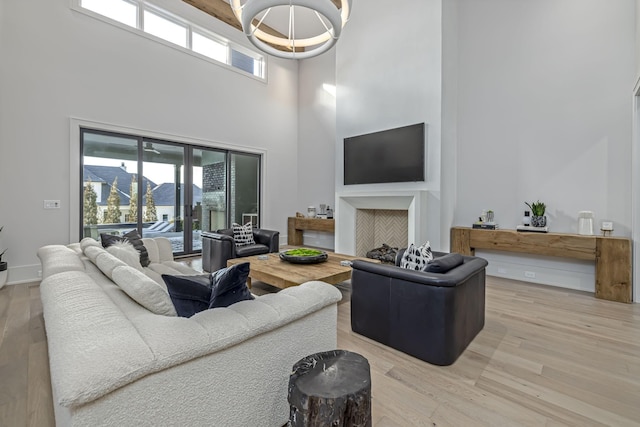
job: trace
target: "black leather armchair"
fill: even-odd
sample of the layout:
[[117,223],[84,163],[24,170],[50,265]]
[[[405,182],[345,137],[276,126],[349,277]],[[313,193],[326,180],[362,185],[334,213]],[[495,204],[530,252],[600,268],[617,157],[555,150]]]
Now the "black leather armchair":
[[[479,257],[463,256],[462,264],[443,274],[409,270],[392,265],[378,264],[357,260],[352,263],[351,325],[353,331],[425,361],[437,365],[449,365],[455,362],[468,345],[483,328],[485,320],[485,269],[487,261]],[[445,253],[433,252],[436,259]],[[397,256],[396,265],[401,258],[402,252]]]
[[254,228],[253,233],[255,244],[240,247],[236,247],[232,229],[224,229],[213,232],[203,232],[202,235],[203,244],[202,249],[202,257],[203,269],[208,272],[213,272],[218,270],[227,266],[227,260],[235,258],[264,254],[272,252],[278,252],[279,248],[279,231]]

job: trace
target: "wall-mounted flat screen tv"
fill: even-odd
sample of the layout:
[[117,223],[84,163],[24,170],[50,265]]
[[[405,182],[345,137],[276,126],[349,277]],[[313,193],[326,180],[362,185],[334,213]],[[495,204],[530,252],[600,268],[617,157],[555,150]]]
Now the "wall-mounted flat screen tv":
[[382,183],[409,182],[416,182],[425,181],[426,150],[425,137],[425,123],[412,125],[358,136],[344,138],[344,185]]

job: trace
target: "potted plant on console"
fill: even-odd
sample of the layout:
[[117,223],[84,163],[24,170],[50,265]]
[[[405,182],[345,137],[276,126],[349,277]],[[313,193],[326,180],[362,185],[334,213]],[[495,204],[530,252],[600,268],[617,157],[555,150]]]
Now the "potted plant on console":
[[546,205],[538,200],[538,201],[532,203],[524,202],[531,210],[532,215],[531,220],[531,226],[536,227],[545,227],[547,223],[546,216],[544,215],[546,210]]
[[[3,256],[7,249],[6,249],[1,252],[0,253],[0,289],[6,284],[8,272],[7,269],[7,262],[3,262],[2,260],[2,256]],[[2,231],[3,227],[0,227],[0,232]]]

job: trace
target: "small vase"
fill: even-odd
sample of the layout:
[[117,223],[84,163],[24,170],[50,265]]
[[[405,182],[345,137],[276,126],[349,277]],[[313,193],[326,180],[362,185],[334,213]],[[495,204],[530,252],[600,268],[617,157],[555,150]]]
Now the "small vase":
[[546,216],[532,216],[531,219],[531,226],[536,227],[545,227],[547,223],[547,221]]

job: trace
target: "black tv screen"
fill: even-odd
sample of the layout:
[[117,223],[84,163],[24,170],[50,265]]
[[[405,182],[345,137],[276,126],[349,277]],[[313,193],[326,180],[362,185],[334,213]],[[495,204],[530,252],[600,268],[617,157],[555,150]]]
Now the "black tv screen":
[[380,183],[409,182],[419,182],[425,180],[425,123],[412,125],[353,137],[344,138],[344,185]]

